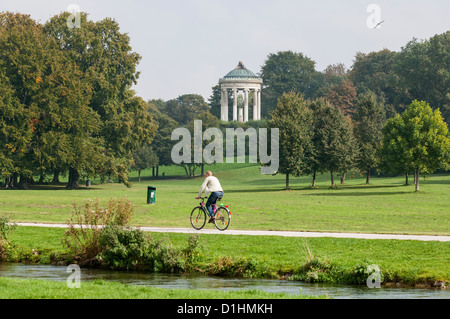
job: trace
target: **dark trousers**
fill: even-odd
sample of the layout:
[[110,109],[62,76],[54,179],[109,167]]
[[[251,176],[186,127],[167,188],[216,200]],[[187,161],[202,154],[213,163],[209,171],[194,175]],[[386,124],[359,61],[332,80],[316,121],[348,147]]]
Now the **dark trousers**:
[[217,198],[219,197],[223,197],[223,192],[219,192],[221,191],[217,192],[212,192],[209,197],[206,203],[206,207],[211,218],[213,215],[213,213],[211,205],[216,202]]

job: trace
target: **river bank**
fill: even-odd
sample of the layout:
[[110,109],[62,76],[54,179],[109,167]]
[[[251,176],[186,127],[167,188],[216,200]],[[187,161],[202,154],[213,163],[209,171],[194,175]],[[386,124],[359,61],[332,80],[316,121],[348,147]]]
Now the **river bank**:
[[[450,299],[450,290],[441,289],[391,288],[385,286],[378,288],[370,288],[360,285],[329,284],[270,279],[225,278],[212,276],[193,274],[171,274],[125,271],[117,271],[79,268],[79,286],[84,292],[73,292],[74,276],[72,270],[62,266],[31,264],[3,263],[0,267],[0,284],[3,288],[0,292],[0,298],[34,298],[38,296],[42,298],[65,298],[77,296],[87,298],[128,298],[139,291],[140,295],[134,295],[139,298],[202,298],[212,296],[216,299],[219,294],[222,298],[287,299],[322,298],[343,299]],[[43,287],[49,288],[47,293],[43,291]]]
[[[379,265],[381,270],[381,285],[388,287],[421,287],[445,289],[448,285],[450,273],[447,257],[450,253],[449,245],[444,242],[401,240],[379,240],[336,238],[296,238],[273,236],[247,236],[243,235],[227,236],[212,234],[199,235],[199,244],[193,264],[185,272],[233,278],[261,278],[280,279],[315,283],[319,282],[366,285],[369,274],[366,268],[370,265]],[[64,233],[64,229],[19,226],[11,238],[15,246],[15,254],[11,254],[8,261],[18,262],[62,265],[73,262],[61,243]],[[172,233],[151,233],[154,238],[165,241],[177,249],[184,249],[190,234]]]

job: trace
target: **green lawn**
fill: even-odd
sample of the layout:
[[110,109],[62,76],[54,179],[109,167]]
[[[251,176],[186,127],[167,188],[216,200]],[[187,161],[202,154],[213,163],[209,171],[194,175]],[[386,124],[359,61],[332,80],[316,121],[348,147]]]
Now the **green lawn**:
[[[371,185],[365,185],[365,178],[357,175],[353,178],[348,177],[346,185],[331,190],[328,173],[318,177],[318,188],[310,188],[311,177],[291,178],[291,191],[284,190],[284,175],[268,176],[259,174],[258,166],[247,164],[218,164],[210,168],[220,180],[225,190],[224,204],[229,205],[232,215],[231,229],[291,230],[308,231],[357,232],[413,234],[450,235],[450,203],[449,199],[450,183],[450,175],[429,175],[426,180],[421,176],[421,191],[415,194],[413,185],[404,186],[404,177],[395,177],[373,178]],[[166,179],[153,179],[149,177],[150,171],[143,172],[143,181],[137,182],[134,172],[132,176],[133,186],[128,188],[118,183],[95,184],[90,188],[82,187],[77,190],[67,190],[62,186],[37,186],[30,190],[0,190],[0,207],[13,221],[56,222],[66,222],[71,215],[73,202],[80,204],[88,199],[99,199],[105,202],[111,198],[126,197],[136,205],[135,216],[132,224],[141,226],[190,227],[189,220],[190,210],[199,203],[194,199],[202,182],[202,177],[187,179],[182,176],[183,169],[175,167],[160,168],[160,173],[166,171]],[[156,186],[156,205],[146,205],[147,189],[149,185]]]
[[83,282],[80,288],[68,288],[66,282],[60,282],[40,280],[27,280],[11,278],[0,278],[0,299],[210,299],[212,295],[216,299],[322,299],[326,296],[321,296],[317,297],[300,294],[296,295],[280,293],[270,293],[258,290],[244,290],[230,291],[208,290],[172,289],[161,288],[142,286],[128,285],[109,281],[97,280],[90,282]]

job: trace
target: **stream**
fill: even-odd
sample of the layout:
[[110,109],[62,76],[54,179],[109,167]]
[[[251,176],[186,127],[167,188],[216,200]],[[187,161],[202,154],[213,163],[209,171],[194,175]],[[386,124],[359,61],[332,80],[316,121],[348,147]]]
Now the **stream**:
[[[120,282],[126,284],[138,285],[176,289],[218,289],[223,291],[241,289],[257,289],[273,293],[281,292],[289,294],[326,295],[334,299],[450,299],[450,289],[398,288],[385,287],[377,288],[369,288],[365,286],[361,286],[330,284],[320,284],[283,280],[260,279],[224,278],[201,275],[171,274],[115,271],[81,268],[81,276],[80,281],[99,280]],[[26,279],[38,279],[60,281],[66,281],[71,274],[65,266],[12,263],[1,263],[0,268],[0,277],[12,277]]]

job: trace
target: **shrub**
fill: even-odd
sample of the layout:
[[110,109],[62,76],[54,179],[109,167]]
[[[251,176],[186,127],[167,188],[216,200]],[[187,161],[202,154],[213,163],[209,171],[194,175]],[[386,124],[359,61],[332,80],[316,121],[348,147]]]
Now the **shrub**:
[[183,250],[184,256],[186,263],[186,267],[189,268],[193,267],[193,266],[197,260],[200,254],[199,249],[199,243],[200,245],[199,239],[199,235],[189,235],[187,245],[187,247]]
[[[355,284],[366,284],[369,277],[369,276],[373,273],[368,271],[368,267],[373,263],[367,260],[365,260],[361,263],[359,263],[354,266],[350,271],[346,277],[348,277],[344,280],[348,283]],[[380,281],[383,282],[384,280],[384,274],[382,270],[380,273]]]
[[16,224],[11,224],[10,225],[9,220],[6,216],[2,216],[1,218],[0,216],[0,261],[5,261],[8,259],[8,255],[10,254],[13,249],[14,245],[10,242],[8,238],[11,233],[16,229]]
[[168,244],[162,240],[157,240],[152,237],[149,237],[149,244],[148,249],[146,252],[145,261],[148,266],[150,270],[157,272],[179,272],[183,271],[186,267],[186,261],[184,257],[183,252],[174,248],[169,241]]
[[111,199],[106,208],[102,208],[98,199],[95,202],[89,199],[83,205],[79,206],[75,203],[73,205],[73,212],[72,216],[68,221],[68,228],[63,239],[63,243],[69,250],[73,254],[75,259],[82,265],[96,264],[96,256],[100,254],[103,249],[100,243],[100,237],[104,227],[111,226],[125,226],[131,220],[134,210],[134,205],[125,198],[116,200]]
[[142,230],[119,227],[115,225],[108,225],[101,233],[99,240],[99,242],[102,252],[97,255],[96,259],[101,263],[109,268],[116,269],[126,269],[126,270],[138,268],[139,266],[144,264],[147,245],[147,241],[142,231]]

